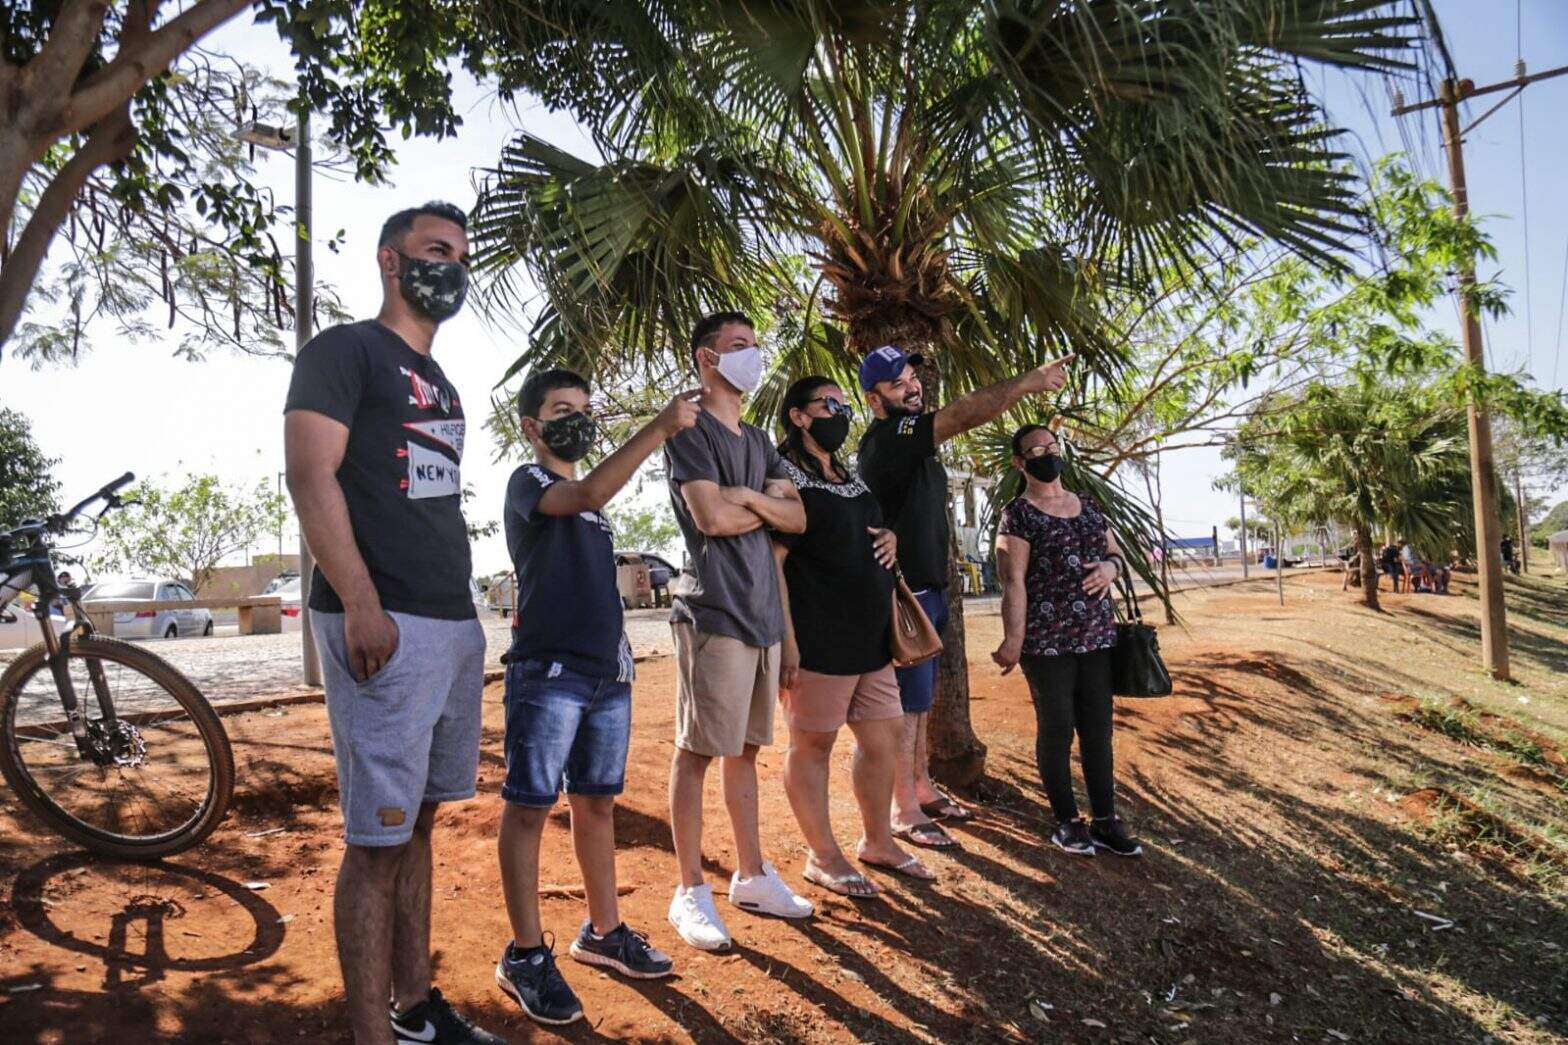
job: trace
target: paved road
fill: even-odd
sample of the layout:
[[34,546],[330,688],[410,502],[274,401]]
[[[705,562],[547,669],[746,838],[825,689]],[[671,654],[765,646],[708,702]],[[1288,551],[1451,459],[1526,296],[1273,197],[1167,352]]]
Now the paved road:
[[[170,640],[136,640],[181,670],[215,705],[275,697],[302,688],[299,633],[295,632],[272,635],[237,636],[233,626],[219,627],[214,637]],[[649,610],[630,613],[626,628],[637,657],[668,655],[673,650],[667,610]],[[500,658],[510,644],[510,622],[494,615],[483,618],[487,647],[487,667],[500,668]],[[27,688],[29,695],[45,681],[39,678]]]
[[[241,636],[234,633],[234,626],[218,626],[216,637],[169,640],[147,640],[145,646],[169,661],[190,678],[214,704],[234,703],[278,696],[302,689],[299,633]],[[642,610],[628,613],[627,633],[638,658],[664,656],[673,653],[667,610]],[[510,622],[493,614],[482,618],[487,640],[487,667],[499,668],[499,659],[510,643]],[[1226,566],[1216,570],[1198,569],[1180,575],[1173,587],[1205,586],[1241,580],[1240,566]],[[1000,597],[992,595],[966,599],[966,613],[973,615],[998,614]],[[1253,578],[1271,578],[1272,572],[1253,568]]]

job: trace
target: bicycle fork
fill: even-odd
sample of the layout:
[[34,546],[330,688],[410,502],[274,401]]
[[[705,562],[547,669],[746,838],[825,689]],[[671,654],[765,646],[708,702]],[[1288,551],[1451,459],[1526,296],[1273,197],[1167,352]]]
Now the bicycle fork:
[[[100,753],[89,732],[88,720],[79,701],[69,669],[70,642],[76,627],[81,626],[81,617],[61,635],[57,636],[46,615],[41,621],[47,661],[73,737],[81,756],[98,762]],[[115,714],[102,664],[97,658],[86,658],[86,664],[90,680],[102,714],[103,725],[112,729],[115,724]]]

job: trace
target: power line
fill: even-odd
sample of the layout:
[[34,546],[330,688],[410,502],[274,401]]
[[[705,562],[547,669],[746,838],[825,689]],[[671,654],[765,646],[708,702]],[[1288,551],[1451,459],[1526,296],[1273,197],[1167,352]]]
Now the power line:
[[1568,306],[1568,247],[1565,247],[1562,282],[1559,303],[1559,321],[1555,343],[1552,387],[1555,389],[1559,387],[1558,381],[1562,354],[1562,346],[1565,306]]
[[[1526,334],[1526,368],[1533,368],[1533,299],[1531,267],[1530,229],[1526,165],[1525,114],[1524,101],[1522,94],[1518,101],[1519,105],[1521,208],[1523,232],[1525,320]],[[1523,60],[1518,63],[1519,75],[1523,75]]]

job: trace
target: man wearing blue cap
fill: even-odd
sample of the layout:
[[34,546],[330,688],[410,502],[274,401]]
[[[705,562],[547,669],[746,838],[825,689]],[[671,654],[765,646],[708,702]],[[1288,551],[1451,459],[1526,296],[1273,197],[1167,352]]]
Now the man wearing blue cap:
[[[1063,388],[1071,354],[969,394],[938,410],[925,412],[922,384],[914,369],[924,360],[888,344],[869,353],[859,367],[859,380],[874,419],[859,443],[859,473],[879,500],[884,518],[897,535],[899,568],[939,633],[945,629],[948,613],[946,589],[950,543],[947,476],[938,451],[945,441],[995,419],[1026,397]],[[938,790],[928,776],[927,723],[934,695],[938,658],[897,671],[905,720],[893,798],[892,825],[896,836],[918,845],[942,849],[958,844],[933,819],[971,820],[974,813]]]

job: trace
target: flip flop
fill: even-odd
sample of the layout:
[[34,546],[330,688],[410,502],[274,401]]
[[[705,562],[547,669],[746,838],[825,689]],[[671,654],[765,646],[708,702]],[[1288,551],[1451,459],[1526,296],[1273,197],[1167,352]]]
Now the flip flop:
[[[803,879],[838,895],[859,900],[875,899],[880,897],[882,890],[877,884],[858,872],[851,872],[847,874],[833,875],[808,865],[802,874]],[[858,883],[871,887],[873,892],[851,892],[848,887]]]
[[[897,865],[868,859],[862,856],[857,858],[868,867],[874,868],[907,877],[918,881],[931,882],[936,880],[937,875],[927,867],[923,863],[918,857],[912,856]],[[925,874],[917,873],[916,868],[923,870]]]
[[905,828],[899,828],[892,831],[894,838],[921,847],[933,849],[944,849],[957,847],[958,843],[937,823],[928,821]]
[[970,821],[977,817],[974,810],[964,806],[945,793],[938,791],[939,798],[930,802],[921,804],[919,808],[926,815],[934,820],[945,819],[958,823]]

